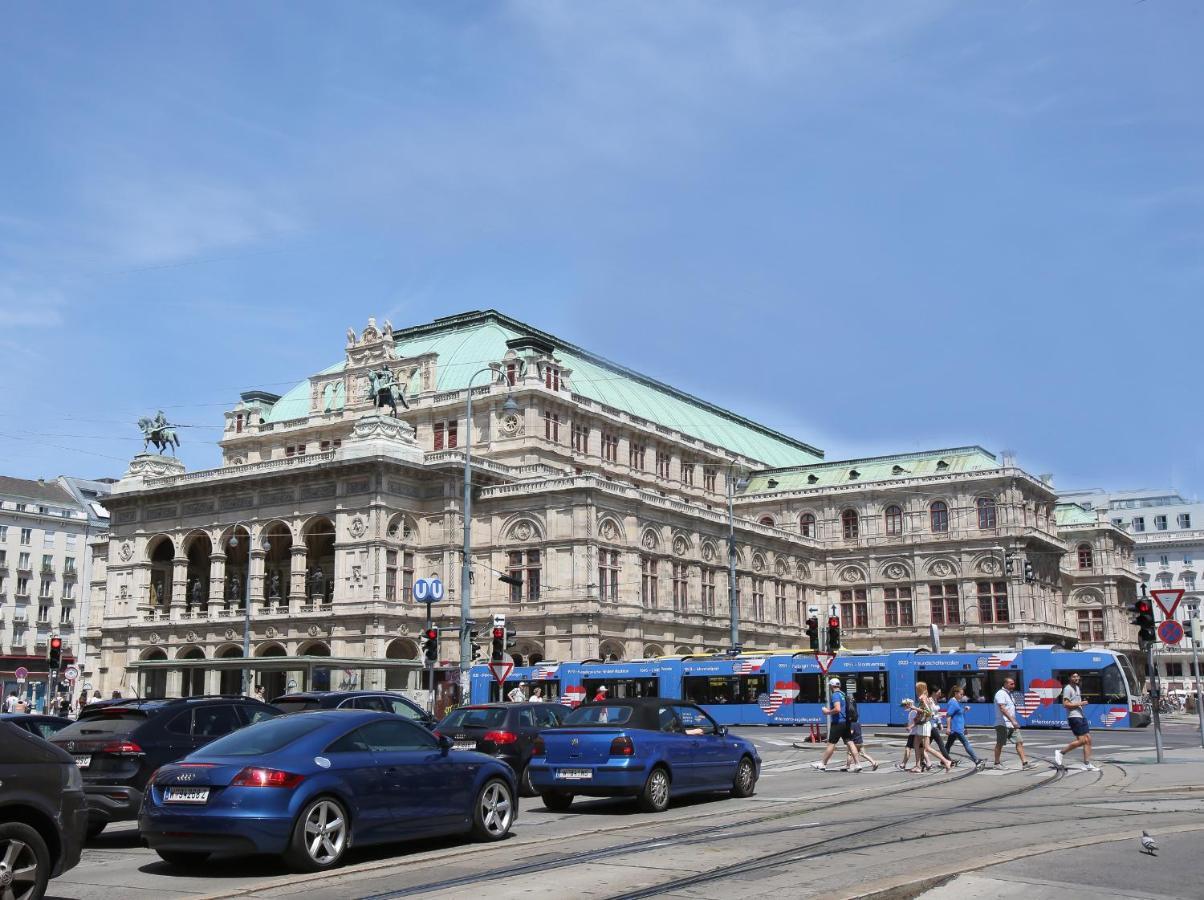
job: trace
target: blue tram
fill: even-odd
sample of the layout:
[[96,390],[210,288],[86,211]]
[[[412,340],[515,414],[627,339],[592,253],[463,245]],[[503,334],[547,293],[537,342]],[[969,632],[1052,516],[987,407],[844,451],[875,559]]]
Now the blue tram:
[[994,696],[1008,676],[1016,678],[1015,702],[1023,726],[1066,728],[1066,716],[1058,697],[1073,671],[1082,674],[1081,693],[1088,702],[1085,713],[1094,728],[1144,727],[1151,717],[1135,695],[1136,677],[1126,656],[1109,651],[1069,651],[1046,646],[1013,650],[931,653],[921,651],[853,652],[836,656],[825,677],[813,653],[724,656],[689,656],[613,662],[549,662],[514,668],[502,689],[483,665],[471,671],[471,702],[496,701],[518,685],[528,694],[538,685],[544,697],[573,705],[593,697],[604,684],[611,698],[654,696],[689,700],[703,706],[719,723],[733,725],[797,725],[822,724],[826,677],[838,676],[857,701],[861,722],[870,725],[906,725],[902,699],[915,696],[915,683],[921,681],[948,694],[954,685],[962,685],[968,698],[967,725],[988,727],[994,723]]

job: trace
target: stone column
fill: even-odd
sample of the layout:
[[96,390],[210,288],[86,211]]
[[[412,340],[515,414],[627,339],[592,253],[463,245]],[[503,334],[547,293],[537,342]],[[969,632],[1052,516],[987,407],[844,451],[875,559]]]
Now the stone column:
[[210,616],[224,606],[225,574],[225,564],[226,558],[224,553],[216,552],[211,554],[210,563],[209,591],[208,598]]
[[182,673],[180,668],[176,668],[167,671],[165,697],[178,697],[182,695]]
[[256,547],[250,550],[249,570],[248,575],[250,583],[250,591],[249,598],[253,613],[256,605],[264,602],[265,580],[265,564],[266,552],[260,547]]
[[[169,601],[167,605],[168,616],[171,621],[177,619],[179,611],[183,609],[186,603],[188,585],[187,581],[188,557],[175,557],[172,564],[172,576]],[[169,692],[167,696],[179,696]]]
[[290,552],[290,564],[289,585],[288,589],[290,612],[296,612],[296,604],[304,603],[307,591],[306,578],[307,549],[304,543],[292,545]]

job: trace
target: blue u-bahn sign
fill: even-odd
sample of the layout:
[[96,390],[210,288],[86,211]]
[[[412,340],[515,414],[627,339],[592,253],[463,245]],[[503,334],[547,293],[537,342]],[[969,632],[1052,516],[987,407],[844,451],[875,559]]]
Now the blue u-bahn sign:
[[443,582],[438,577],[429,579],[418,579],[414,582],[412,591],[414,599],[418,602],[429,603],[441,601],[445,595]]

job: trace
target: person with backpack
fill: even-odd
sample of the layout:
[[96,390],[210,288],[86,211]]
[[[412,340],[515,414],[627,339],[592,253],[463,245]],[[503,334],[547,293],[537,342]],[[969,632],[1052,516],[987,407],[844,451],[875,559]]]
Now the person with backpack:
[[851,755],[854,763],[853,771],[859,771],[861,767],[859,752],[856,745],[852,743],[848,719],[848,702],[845,694],[841,689],[841,681],[834,677],[828,680],[831,691],[829,705],[821,709],[822,713],[830,718],[827,747],[821,760],[811,763],[812,767],[822,771],[826,770],[828,762],[835,752],[838,743],[843,740]]
[[852,753],[853,747],[871,766],[871,770],[875,772],[878,768],[878,762],[864,749],[863,737],[859,715],[858,707],[855,697],[850,694],[846,694],[847,709],[850,739],[846,745],[847,755],[845,771],[858,771],[862,766],[855,766],[855,761]]

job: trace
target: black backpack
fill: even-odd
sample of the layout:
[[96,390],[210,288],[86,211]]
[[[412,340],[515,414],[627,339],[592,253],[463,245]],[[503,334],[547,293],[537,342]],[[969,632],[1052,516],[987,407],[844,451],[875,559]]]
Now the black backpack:
[[851,694],[845,694],[846,721],[850,724],[859,722],[859,714],[856,702]]

